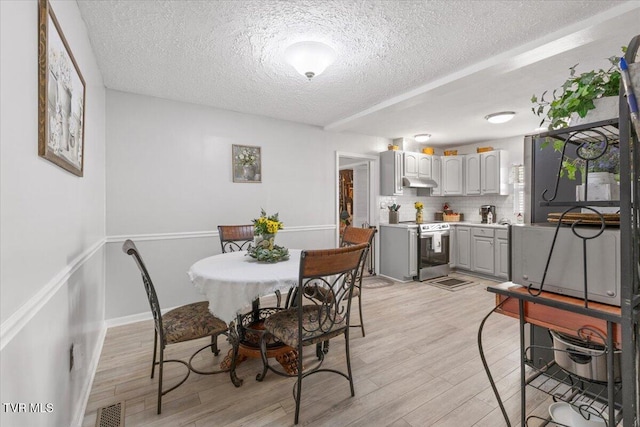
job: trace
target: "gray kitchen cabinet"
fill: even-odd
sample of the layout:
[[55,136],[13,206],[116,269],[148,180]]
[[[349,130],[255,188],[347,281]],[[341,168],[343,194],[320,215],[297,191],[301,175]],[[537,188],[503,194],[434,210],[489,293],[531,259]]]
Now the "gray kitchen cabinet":
[[495,230],[495,276],[505,279],[509,279],[509,249],[508,230]]
[[417,247],[418,241],[417,235],[418,231],[417,226],[411,227],[407,227],[380,224],[380,275],[389,277],[399,281],[406,281],[413,280],[413,277],[417,275],[418,263]]
[[508,195],[508,177],[509,173],[508,156],[508,152],[501,150],[496,150],[478,154],[469,154],[465,156],[465,195]]
[[495,260],[494,237],[494,228],[484,228],[472,227],[472,259],[471,270],[477,272],[489,275],[494,275],[495,271]]
[[503,279],[509,279],[509,249],[508,230],[504,228],[475,226],[466,226],[461,224],[453,226],[452,233],[452,267],[463,270]]
[[482,194],[481,189],[481,176],[483,169],[481,166],[481,154],[469,154],[465,156],[465,195],[478,195]]
[[409,177],[428,178],[432,178],[432,158],[433,156],[425,154],[413,152],[404,152],[404,176]]
[[480,194],[487,195],[493,194],[496,195],[508,195],[509,190],[508,181],[509,171],[508,156],[508,152],[501,150],[496,150],[480,154]]
[[465,156],[442,156],[442,196],[464,195],[464,160]]
[[404,157],[402,151],[389,150],[388,151],[380,153],[380,193],[384,196],[397,196],[403,194],[403,186],[402,182],[404,171]]
[[471,270],[471,227],[459,226],[455,226],[455,267],[464,269]]
[[431,189],[431,196],[443,196],[442,179],[442,158],[439,156],[432,156],[432,174],[431,178],[437,183],[437,187]]

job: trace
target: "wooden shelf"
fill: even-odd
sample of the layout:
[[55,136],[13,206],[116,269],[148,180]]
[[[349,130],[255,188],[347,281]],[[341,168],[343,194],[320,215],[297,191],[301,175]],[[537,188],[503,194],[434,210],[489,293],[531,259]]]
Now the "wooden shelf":
[[[497,312],[518,319],[519,315],[519,300],[523,300],[524,310],[524,318],[526,322],[571,335],[577,336],[577,330],[586,326],[596,329],[606,336],[607,326],[607,320],[615,323],[613,329],[613,341],[616,348],[621,350],[622,346],[621,319],[621,311],[620,307],[589,301],[588,307],[584,307],[584,300],[563,295],[543,291],[539,296],[531,295],[525,287],[510,282],[506,282],[495,286],[489,286],[486,290],[496,294],[496,306],[506,300]],[[590,336],[595,342],[602,342],[595,334]]]

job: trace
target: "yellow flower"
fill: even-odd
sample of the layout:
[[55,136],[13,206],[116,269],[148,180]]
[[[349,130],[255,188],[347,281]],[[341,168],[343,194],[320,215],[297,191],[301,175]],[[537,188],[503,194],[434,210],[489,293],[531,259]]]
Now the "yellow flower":
[[276,234],[278,230],[283,229],[283,224],[279,220],[277,213],[268,217],[266,213],[262,208],[261,212],[261,216],[258,218],[253,220],[254,228],[254,234],[257,235],[272,234]]

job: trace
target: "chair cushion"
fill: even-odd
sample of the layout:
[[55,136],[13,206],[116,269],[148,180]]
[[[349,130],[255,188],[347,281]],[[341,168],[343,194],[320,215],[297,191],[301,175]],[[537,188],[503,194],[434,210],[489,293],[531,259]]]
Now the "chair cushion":
[[[335,323],[331,325],[329,320],[325,321],[327,331],[308,331],[305,329],[316,329],[318,326],[318,306],[314,305],[305,305],[303,308],[303,345],[308,345],[327,340],[344,333],[346,326],[346,320],[344,316],[336,315]],[[265,319],[264,326],[266,331],[271,334],[278,340],[294,348],[298,347],[298,312],[297,308],[292,308],[280,311]]]
[[166,344],[181,342],[200,338],[222,333],[227,330],[227,326],[225,322],[211,314],[208,307],[209,303],[206,301],[186,305],[173,309],[162,316],[165,340]]

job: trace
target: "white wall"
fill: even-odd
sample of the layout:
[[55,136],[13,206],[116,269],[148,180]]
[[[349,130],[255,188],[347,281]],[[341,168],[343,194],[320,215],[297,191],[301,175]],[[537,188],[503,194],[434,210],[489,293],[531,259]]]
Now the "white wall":
[[[81,421],[93,369],[99,355],[104,325],[105,154],[105,92],[101,74],[98,68],[76,2],[52,1],[52,6],[86,82],[84,177],[80,178],[39,157],[37,153],[38,74],[37,69],[38,39],[38,5],[36,1],[0,1],[0,8],[0,90],[2,94],[0,112],[1,129],[0,164],[0,250],[1,376],[1,402],[6,403],[53,403],[53,412],[43,414],[15,413],[3,406],[0,410],[0,423],[4,426],[65,426]],[[69,372],[69,347],[75,345],[75,369]]]
[[[161,305],[166,308],[202,299],[187,278],[186,271],[192,263],[203,257],[221,252],[216,227],[220,224],[246,224],[259,215],[261,207],[269,213],[279,212],[285,227],[278,235],[277,243],[289,247],[319,248],[335,246],[336,190],[336,150],[373,155],[387,148],[388,139],[352,134],[336,134],[311,126],[184,103],[107,90],[107,271],[106,319],[113,319],[149,312],[148,304],[134,263],[121,250],[122,242],[127,236],[137,241],[158,292]],[[231,170],[232,144],[261,146],[262,159],[262,183],[233,183]]]

